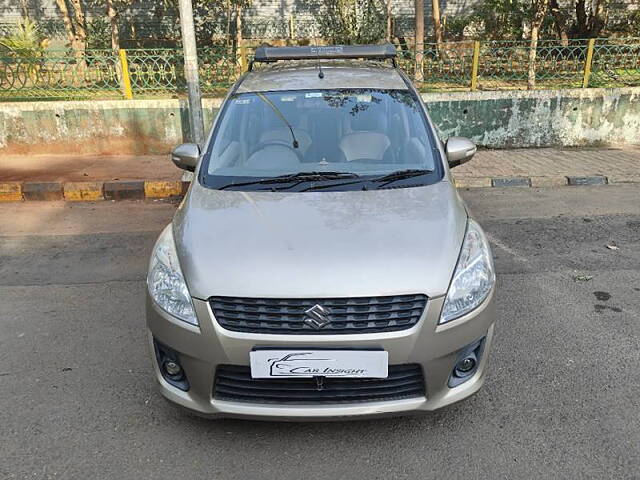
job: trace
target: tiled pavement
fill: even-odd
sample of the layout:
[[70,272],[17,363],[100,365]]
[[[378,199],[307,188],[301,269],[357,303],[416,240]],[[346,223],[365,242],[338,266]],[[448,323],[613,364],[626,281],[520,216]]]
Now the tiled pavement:
[[532,184],[537,180],[550,184],[554,180],[560,182],[567,177],[585,177],[598,176],[607,177],[609,183],[640,181],[640,146],[622,146],[605,148],[576,148],[558,149],[554,148],[503,150],[479,150],[471,162],[456,168],[452,172],[457,181],[462,184],[471,183],[475,179],[477,183],[491,183],[490,179],[521,177],[532,179]]

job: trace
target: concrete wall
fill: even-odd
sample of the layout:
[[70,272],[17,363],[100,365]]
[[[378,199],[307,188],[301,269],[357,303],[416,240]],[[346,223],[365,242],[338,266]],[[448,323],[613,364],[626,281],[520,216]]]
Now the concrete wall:
[[[180,143],[189,136],[186,100],[164,99],[159,100],[62,101],[48,102],[0,103],[0,154],[5,153],[74,153],[111,154],[132,153],[139,154],[168,152],[172,146]],[[210,125],[221,103],[221,99],[207,99],[203,101],[206,125]]]
[[433,119],[439,130],[442,138],[453,136],[466,136],[472,139],[479,145],[492,148],[503,148],[627,144],[640,144],[640,87],[631,87],[616,89],[593,89],[448,93],[423,95]]
[[[640,145],[640,87],[616,89],[588,89],[547,91],[471,92],[424,94],[429,110],[442,138],[455,135],[470,137],[481,146],[496,148],[596,145],[628,143]],[[181,100],[143,100],[121,101],[106,101],[0,103],[0,158],[3,153],[77,153],[109,154],[130,153],[164,153],[187,137],[186,103]],[[220,99],[205,99],[204,104],[206,125],[210,125],[220,105]]]

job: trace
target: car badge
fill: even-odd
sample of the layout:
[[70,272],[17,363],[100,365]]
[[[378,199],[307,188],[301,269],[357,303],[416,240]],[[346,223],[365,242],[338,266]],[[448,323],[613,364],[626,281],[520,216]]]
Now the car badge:
[[331,321],[329,317],[329,312],[325,308],[318,304],[308,309],[304,312],[307,318],[304,319],[304,323],[316,329],[320,329],[328,325]]

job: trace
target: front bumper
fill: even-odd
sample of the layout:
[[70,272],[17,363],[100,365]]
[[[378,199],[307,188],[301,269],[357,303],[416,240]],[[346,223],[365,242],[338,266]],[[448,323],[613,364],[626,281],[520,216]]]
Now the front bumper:
[[[200,415],[215,417],[237,417],[270,420],[321,420],[369,417],[415,413],[435,410],[463,399],[475,393],[483,385],[494,329],[494,291],[482,305],[471,313],[444,325],[437,324],[445,297],[430,298],[419,324],[409,329],[397,332],[337,335],[291,335],[255,334],[235,332],[221,328],[214,318],[208,302],[194,299],[194,305],[201,327],[194,327],[174,318],[156,306],[147,293],[147,323],[154,368],[161,392],[167,399]],[[349,347],[382,348],[388,352],[390,365],[410,363],[420,364],[423,370],[427,396],[386,401],[339,404],[281,405],[223,401],[213,398],[213,386],[217,365],[249,365],[249,352],[256,346],[305,347]],[[183,391],[170,384],[163,378],[153,350],[153,338],[177,352],[190,385],[189,391]],[[456,387],[450,388],[448,382],[461,349],[485,336],[484,350],[476,373],[467,381]]]

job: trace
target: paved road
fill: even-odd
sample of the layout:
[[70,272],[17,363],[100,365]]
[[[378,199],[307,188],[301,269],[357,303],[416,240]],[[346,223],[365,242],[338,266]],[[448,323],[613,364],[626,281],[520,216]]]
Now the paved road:
[[490,375],[483,391],[467,401],[427,416],[341,423],[280,424],[225,420],[211,422],[187,415],[164,401],[155,391],[145,344],[142,299],[147,256],[157,233],[172,215],[172,205],[129,203],[90,205],[0,205],[0,478],[129,479],[267,479],[536,478],[639,478],[640,454],[640,186],[555,189],[490,189],[462,192],[491,237],[499,273],[498,328]]

